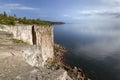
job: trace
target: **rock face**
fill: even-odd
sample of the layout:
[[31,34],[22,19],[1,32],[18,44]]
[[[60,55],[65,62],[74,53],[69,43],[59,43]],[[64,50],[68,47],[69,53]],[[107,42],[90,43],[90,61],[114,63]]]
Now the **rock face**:
[[[58,63],[60,63],[63,59],[63,53],[67,51],[66,50],[58,45],[55,45],[54,47],[56,47],[55,50],[55,56],[53,51],[53,28],[50,26],[42,26],[26,25],[22,25],[10,26],[0,25],[0,31],[3,31],[1,32],[0,33],[0,68],[0,80],[90,80],[84,76],[82,72],[79,69],[75,68],[74,69],[65,67],[62,63],[62,65],[60,67]],[[18,45],[14,44],[13,45],[12,38],[9,38],[10,37],[9,33],[11,33],[13,34],[13,38],[21,40],[30,44],[32,45],[28,45],[24,44],[23,45],[17,44]],[[4,31],[6,31],[4,36],[3,30]],[[6,37],[6,32],[8,32]],[[58,61],[55,63],[53,62],[56,61]],[[4,38],[8,38],[8,39],[4,39]],[[6,48],[6,49],[3,48],[7,47]],[[52,62],[51,63],[51,64],[48,63]],[[54,57],[54,61],[53,60]]]
[[40,46],[39,46],[33,45],[35,46],[27,46],[23,49],[22,53],[23,52],[22,54],[27,63],[28,63],[33,66],[40,67],[44,67],[44,61],[42,60],[44,60],[42,56],[43,54],[42,55],[41,50]]
[[[53,28],[50,26],[45,26],[29,25],[20,25],[12,26],[0,25],[0,31],[5,31],[13,34],[13,38],[20,40],[21,40],[30,44],[31,45],[36,45],[38,46],[37,49],[35,46],[33,50],[33,47],[30,48],[32,49],[28,48],[30,50],[25,49],[23,52],[25,53],[23,55],[28,63],[33,66],[41,66],[39,65],[44,66],[46,64],[47,64],[48,61],[52,61],[54,57],[53,46]],[[39,61],[42,62],[42,64],[39,64]],[[41,49],[39,50],[38,47],[39,47]],[[41,56],[42,59],[40,59]],[[34,51],[35,50],[37,51]],[[38,59],[39,57],[39,60]],[[40,61],[41,60],[43,61]]]
[[44,27],[44,26],[41,27],[37,26],[35,27],[36,37],[36,45],[40,46],[41,47],[41,51],[43,59],[43,64],[45,64],[45,63],[53,60],[54,56],[53,45],[54,44],[53,40],[54,42],[53,37],[53,27],[49,26]]
[[17,44],[12,42],[12,34],[10,37],[10,34],[5,32],[1,32],[0,30],[0,80],[72,80],[68,75],[66,71],[62,68],[54,68],[54,66],[53,65],[48,68],[39,67],[42,65],[43,61],[42,55],[44,54],[41,54],[41,47],[37,45],[29,45],[22,43],[17,43]]

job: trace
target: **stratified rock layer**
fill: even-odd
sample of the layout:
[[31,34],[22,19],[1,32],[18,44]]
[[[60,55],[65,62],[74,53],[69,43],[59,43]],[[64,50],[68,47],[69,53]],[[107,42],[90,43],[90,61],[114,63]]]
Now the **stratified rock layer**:
[[[53,46],[53,27],[49,26],[45,26],[29,25],[20,25],[12,26],[0,25],[0,31],[5,31],[10,33],[13,34],[13,38],[16,39],[21,40],[28,43],[32,45],[36,45],[40,48],[40,51],[38,48],[36,49],[37,51],[35,52],[34,49],[30,49],[33,51],[28,51],[27,48],[23,51],[25,54],[23,54],[28,63],[33,66],[37,66],[37,68],[39,64],[39,66],[43,66],[46,65],[48,61],[52,61],[54,57]],[[41,55],[42,61],[40,61],[40,56],[37,56],[40,54]],[[42,64],[42,65],[37,63],[42,62]],[[29,58],[28,60],[28,55],[29,56],[32,56],[30,57]],[[37,52],[38,50],[39,50],[39,52]],[[39,60],[38,62],[38,57],[39,59]],[[28,49],[30,50],[29,47]]]
[[41,50],[40,46],[35,45],[33,46],[28,45],[20,43],[13,43],[12,40],[12,35],[9,34],[5,32],[0,32],[0,80],[72,80],[67,74],[67,72],[63,69],[62,68],[56,69],[49,68],[37,67],[36,66],[42,65],[42,59],[43,59],[41,55],[42,55],[39,51]]
[[[79,69],[75,68],[73,69],[65,67],[67,66],[62,66],[62,67],[58,65],[63,59],[63,53],[65,52],[64,48],[63,48],[58,45],[55,46],[59,48],[56,48],[55,50],[56,54],[54,56],[53,45],[53,29],[51,26],[47,26],[21,25],[12,26],[0,25],[0,31],[6,31],[4,32],[0,32],[0,80],[89,80],[89,79],[84,76],[81,70],[80,72]],[[12,41],[13,37],[15,39],[21,40],[30,44],[31,45],[25,44],[14,44]],[[58,63],[54,63],[53,59],[55,59],[57,62]],[[69,75],[68,76],[67,71],[69,72]],[[70,78],[71,77],[72,77],[72,79]],[[9,33],[6,33],[7,32]],[[67,69],[64,69],[65,68]]]

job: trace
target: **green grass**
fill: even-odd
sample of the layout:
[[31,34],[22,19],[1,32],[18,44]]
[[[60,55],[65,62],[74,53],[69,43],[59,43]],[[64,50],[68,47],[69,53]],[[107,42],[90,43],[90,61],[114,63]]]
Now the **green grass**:
[[15,39],[13,39],[11,40],[15,43],[19,43],[28,44],[28,43],[21,40]]

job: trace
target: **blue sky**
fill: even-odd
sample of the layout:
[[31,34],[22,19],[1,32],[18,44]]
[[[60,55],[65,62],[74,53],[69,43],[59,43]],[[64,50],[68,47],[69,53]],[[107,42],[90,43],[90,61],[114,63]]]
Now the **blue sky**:
[[29,18],[39,18],[44,20],[57,21],[73,22],[86,21],[86,22],[93,21],[97,22],[98,21],[106,21],[111,22],[111,18],[115,23],[117,21],[118,23],[120,16],[120,0],[0,0],[0,13],[4,13],[2,12],[5,11],[10,15],[16,14],[19,17],[23,17],[25,16]]

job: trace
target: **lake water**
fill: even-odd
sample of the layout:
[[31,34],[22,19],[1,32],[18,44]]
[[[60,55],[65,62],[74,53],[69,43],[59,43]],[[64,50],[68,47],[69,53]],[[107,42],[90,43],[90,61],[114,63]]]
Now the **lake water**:
[[89,25],[89,26],[82,24],[66,24],[62,25],[55,25],[54,28],[54,33],[55,37],[54,38],[56,43],[58,43],[64,46],[69,50],[65,56],[65,59],[68,64],[72,66],[77,66],[83,69],[87,76],[88,76],[93,80],[120,80],[120,26],[111,25],[109,26],[104,26],[98,25],[100,26],[94,25]]

